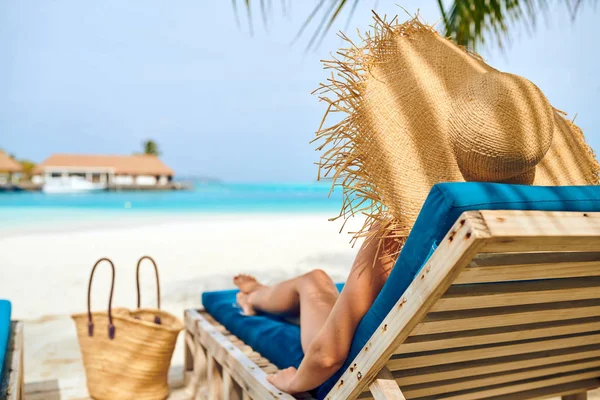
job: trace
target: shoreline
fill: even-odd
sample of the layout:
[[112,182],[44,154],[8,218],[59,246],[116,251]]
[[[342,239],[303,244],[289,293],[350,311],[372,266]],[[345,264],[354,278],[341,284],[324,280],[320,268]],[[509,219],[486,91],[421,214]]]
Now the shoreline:
[[[12,225],[10,219],[0,227],[0,239],[43,234],[62,233],[127,228],[133,226],[147,226],[177,223],[211,222],[218,221],[233,221],[242,218],[253,218],[259,220],[274,218],[319,217],[326,221],[337,216],[337,212],[302,210],[291,211],[286,209],[267,211],[260,210],[240,211],[226,211],[148,210],[99,210],[48,208],[44,209],[34,208],[7,208],[0,208],[0,218],[4,213],[7,217],[13,211],[20,213],[30,214],[25,218],[18,218]],[[329,222],[333,226],[337,222]]]

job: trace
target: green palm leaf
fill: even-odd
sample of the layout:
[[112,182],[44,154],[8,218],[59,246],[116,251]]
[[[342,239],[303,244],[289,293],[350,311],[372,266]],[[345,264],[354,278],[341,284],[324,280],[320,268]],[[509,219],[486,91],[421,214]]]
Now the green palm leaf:
[[[502,47],[506,41],[510,39],[510,28],[516,23],[522,23],[530,32],[535,28],[538,17],[546,14],[549,8],[549,0],[454,0],[448,9],[444,7],[442,0],[437,0],[443,23],[443,32],[459,44],[473,48],[486,43],[488,39],[495,39],[498,46]],[[307,49],[317,47],[331,27],[334,21],[338,19],[350,3],[351,9],[348,16],[349,23],[360,0],[320,0],[302,25],[294,41],[303,35],[306,29],[321,12],[321,19],[308,42]],[[563,0],[573,21],[584,3],[597,4],[598,0]],[[253,4],[259,1],[263,18],[263,23],[266,27],[267,21],[264,0],[258,0],[253,3],[249,0],[243,0],[246,7],[252,32],[251,9]],[[237,21],[237,0],[232,0]],[[285,14],[286,0],[280,0]]]

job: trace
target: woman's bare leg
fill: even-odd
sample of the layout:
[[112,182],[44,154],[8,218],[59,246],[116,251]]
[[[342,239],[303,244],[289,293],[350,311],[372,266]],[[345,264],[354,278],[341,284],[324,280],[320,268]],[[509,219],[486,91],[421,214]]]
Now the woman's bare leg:
[[234,284],[240,288],[240,292],[237,297],[238,302],[246,314],[253,315],[255,310],[278,315],[295,316],[299,315],[299,296],[296,287],[296,281],[298,278],[287,280],[272,286],[268,286],[258,283],[255,278],[247,275],[239,275],[234,278]]
[[[384,284],[397,258],[394,254],[398,248],[398,243],[391,239],[386,239],[381,245],[377,239],[363,244],[357,256],[345,286],[339,298],[316,334],[313,334],[309,346],[304,348],[305,356],[298,369],[291,367],[268,377],[268,380],[278,388],[291,394],[311,390],[324,382],[340,368],[348,354],[356,328],[362,318],[371,306]],[[307,316],[307,322],[301,319],[301,324],[309,323],[310,316]]]
[[300,319],[301,341],[303,351],[306,352],[310,344],[322,328],[337,300],[339,295],[338,291],[334,283],[328,275],[323,270],[314,270],[300,277],[297,283],[297,290],[299,294],[300,304]]
[[240,275],[233,280],[242,291],[238,294],[238,302],[246,314],[251,314],[256,310],[278,315],[293,316],[300,315],[301,336],[302,346],[305,350],[324,324],[338,297],[338,291],[330,277],[323,270],[314,270],[299,277],[270,286],[259,284],[254,278],[244,275]]

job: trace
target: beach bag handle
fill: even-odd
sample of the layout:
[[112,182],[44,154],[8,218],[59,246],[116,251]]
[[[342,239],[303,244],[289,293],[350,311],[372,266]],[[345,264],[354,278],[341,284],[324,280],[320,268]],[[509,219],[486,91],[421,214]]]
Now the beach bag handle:
[[[157,300],[157,309],[161,310],[160,309],[160,303],[161,299],[160,292],[160,285],[158,269],[157,265],[153,258],[149,256],[142,256],[138,261],[136,271],[137,298],[137,308],[139,309],[141,305],[141,300],[140,281],[139,276],[140,278],[140,268],[143,260],[147,259],[151,262],[154,268],[156,280]],[[161,319],[157,314],[154,321],[157,324],[161,324]]]
[[113,263],[110,259],[106,258],[100,258],[94,265],[91,272],[88,287],[88,336],[93,336],[94,332],[94,326],[92,317],[91,306],[91,290],[94,273],[98,265],[103,261],[107,261],[111,267],[112,271],[112,277],[111,284],[108,307],[108,318],[109,322],[108,329],[108,335],[111,340],[115,338],[115,328],[113,324],[112,313],[112,301],[114,288],[115,276],[115,268]]

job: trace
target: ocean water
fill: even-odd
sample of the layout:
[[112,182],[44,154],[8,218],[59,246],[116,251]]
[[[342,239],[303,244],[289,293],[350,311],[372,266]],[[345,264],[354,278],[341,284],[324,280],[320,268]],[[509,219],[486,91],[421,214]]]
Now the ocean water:
[[78,194],[46,194],[39,192],[18,192],[0,193],[0,229],[11,229],[18,226],[28,226],[59,222],[121,218],[131,217],[167,215],[242,213],[312,213],[319,212],[328,213],[332,216],[338,212],[341,205],[341,195],[339,189],[330,194],[331,183],[312,183],[310,184],[199,184],[189,191],[143,192],[102,192]]

